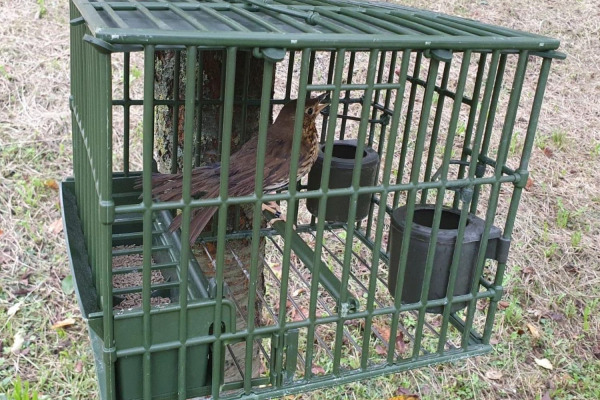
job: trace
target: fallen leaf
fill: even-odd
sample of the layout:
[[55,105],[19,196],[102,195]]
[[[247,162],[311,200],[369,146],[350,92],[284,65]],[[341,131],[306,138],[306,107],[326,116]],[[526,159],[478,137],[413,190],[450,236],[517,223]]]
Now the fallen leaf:
[[4,231],[0,229],[0,234],[1,236],[4,232]]
[[59,186],[56,180],[52,179],[51,179],[44,181],[45,186],[49,188],[54,190],[58,190],[59,188]]
[[535,363],[539,366],[545,369],[549,370],[553,370],[553,366],[549,360],[545,358],[540,359],[536,358],[534,358]]
[[406,350],[406,344],[404,340],[404,335],[402,331],[399,331],[398,335],[396,337],[396,348],[399,353],[404,353]]
[[311,372],[316,375],[324,375],[325,373],[325,371],[323,367],[317,365],[313,365],[311,369]]
[[51,326],[51,329],[55,330],[61,328],[65,328],[74,325],[76,322],[76,320],[72,318],[69,318],[62,320],[55,323]]
[[543,150],[544,155],[549,158],[552,158],[553,156],[553,151],[549,147],[545,147]]
[[51,223],[49,227],[49,228],[52,233],[55,234],[55,235],[60,233],[63,229],[63,227],[62,218],[60,218]]
[[527,323],[526,325],[530,332],[532,337],[535,339],[539,339],[541,336],[541,335],[537,327],[530,323]]
[[533,186],[534,186],[534,182],[533,179],[529,178],[528,178],[526,183],[525,188],[526,191],[530,191]]
[[418,400],[421,398],[416,394],[415,394],[410,390],[406,388],[402,387],[399,387],[396,391],[396,396],[393,397],[388,400]]
[[541,399],[542,400],[552,400],[551,396],[550,395],[549,391],[545,392]]
[[68,275],[62,280],[61,285],[62,289],[65,294],[70,295],[74,292],[74,286],[73,277],[72,275]]
[[559,312],[550,312],[546,314],[545,315],[554,321],[561,322],[559,321],[563,321],[566,319],[564,315],[565,314],[563,314]]
[[306,289],[301,287],[302,288],[296,289],[293,293],[293,297],[297,297],[301,294],[306,293]]
[[7,312],[7,316],[9,317],[13,316],[19,311],[23,304],[23,302],[18,302],[10,307]]
[[375,351],[378,355],[383,356],[387,355],[387,351],[386,350],[383,346],[378,344],[375,348]]
[[13,344],[10,349],[11,353],[15,355],[19,353],[21,348],[24,343],[24,338],[22,332],[17,332],[14,337],[13,342]]
[[501,371],[495,370],[494,369],[486,371],[485,376],[485,377],[491,380],[498,380],[502,379],[503,375]]
[[77,361],[76,366],[75,364],[74,372],[77,373],[81,373],[83,369],[83,365],[82,361]]
[[503,310],[509,307],[510,303],[507,301],[499,301],[498,304],[498,308],[499,310]]
[[377,331],[378,331],[384,340],[389,343],[390,339],[390,330],[388,327],[382,326],[384,327],[376,326]]

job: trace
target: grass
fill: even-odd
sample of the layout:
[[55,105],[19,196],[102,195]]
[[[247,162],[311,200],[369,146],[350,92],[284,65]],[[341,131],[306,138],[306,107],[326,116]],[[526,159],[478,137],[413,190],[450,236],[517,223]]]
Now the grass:
[[[468,0],[440,1],[411,0],[403,3],[560,38],[569,58],[553,65],[531,164],[532,186],[524,193],[514,235],[505,284],[507,292],[500,307],[493,336],[494,352],[490,355],[290,397],[306,399],[388,399],[405,389],[425,399],[595,399],[600,398],[600,284],[600,198],[597,193],[600,181],[596,168],[600,154],[600,108],[592,99],[596,97],[600,60],[597,3],[591,0],[558,3],[550,0],[481,2]],[[3,10],[3,23],[0,27],[0,261],[0,400],[97,398],[95,374],[85,323],[81,318],[68,279],[68,262],[61,228],[56,183],[71,173],[68,55],[68,5],[66,0],[14,1]],[[73,317],[76,324],[52,330],[54,323]],[[554,369],[541,368],[534,360],[546,358]],[[520,146],[516,134],[510,150]],[[139,78],[139,71],[132,69],[132,77]]]

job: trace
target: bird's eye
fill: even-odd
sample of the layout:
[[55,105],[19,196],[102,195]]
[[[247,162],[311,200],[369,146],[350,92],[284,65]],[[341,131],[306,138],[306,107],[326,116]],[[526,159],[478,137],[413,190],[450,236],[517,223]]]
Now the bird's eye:
[[308,116],[309,115],[311,115],[315,112],[314,111],[312,107],[309,107],[306,112]]

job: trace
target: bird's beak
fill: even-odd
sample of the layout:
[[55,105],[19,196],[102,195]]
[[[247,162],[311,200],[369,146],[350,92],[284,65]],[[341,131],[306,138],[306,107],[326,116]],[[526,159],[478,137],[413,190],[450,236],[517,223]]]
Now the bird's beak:
[[330,104],[329,92],[325,92],[317,97],[318,103],[315,105],[316,113],[318,113],[325,108]]

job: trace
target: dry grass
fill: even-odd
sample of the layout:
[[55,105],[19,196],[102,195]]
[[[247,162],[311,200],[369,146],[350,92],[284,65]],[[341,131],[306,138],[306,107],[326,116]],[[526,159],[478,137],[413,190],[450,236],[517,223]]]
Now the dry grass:
[[[299,396],[303,398],[390,398],[402,386],[424,398],[529,399],[593,399],[600,398],[600,316],[600,179],[595,169],[600,163],[600,107],[595,97],[600,91],[600,14],[596,0],[571,2],[508,0],[497,1],[445,0],[438,1],[412,0],[403,3],[560,38],[568,60],[554,63],[540,120],[539,131],[531,162],[533,186],[523,195],[506,278],[507,294],[495,328],[495,351],[489,356],[418,370]],[[66,0],[0,0],[2,19],[0,33],[0,393],[11,393],[17,377],[31,382],[33,387],[50,399],[87,399],[96,397],[96,383],[85,324],[79,316],[74,295],[65,293],[60,284],[69,271],[64,241],[55,224],[59,219],[58,195],[54,183],[71,174],[68,56],[68,8]],[[63,329],[51,329],[52,324],[73,316],[76,324]],[[546,371],[534,360],[547,358],[555,369]],[[23,345],[13,353],[10,348],[22,338]]]

